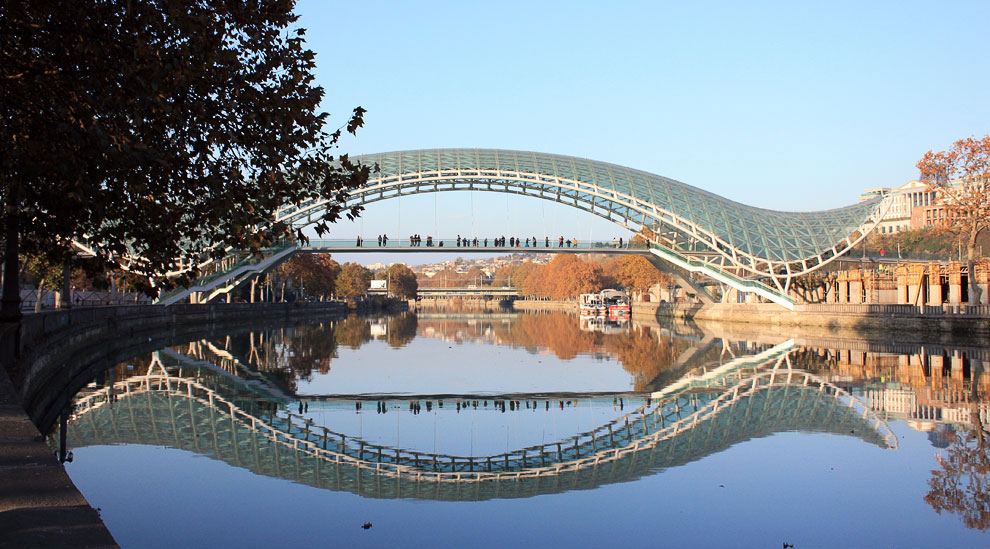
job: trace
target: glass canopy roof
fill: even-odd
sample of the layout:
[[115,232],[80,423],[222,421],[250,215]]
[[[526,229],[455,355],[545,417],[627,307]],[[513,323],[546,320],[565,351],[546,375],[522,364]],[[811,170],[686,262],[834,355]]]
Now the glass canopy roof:
[[843,242],[866,222],[880,204],[880,197],[834,210],[807,212],[783,212],[748,206],[672,179],[617,165],[574,157],[542,153],[488,149],[432,149],[363,155],[356,158],[361,163],[379,166],[381,172],[373,174],[371,184],[398,176],[400,182],[409,176],[420,175],[417,179],[429,179],[443,171],[445,176],[458,175],[463,179],[490,181],[509,179],[546,187],[548,178],[581,182],[600,189],[622,193],[672,213],[701,228],[714,234],[738,250],[774,262],[798,261],[816,256]]

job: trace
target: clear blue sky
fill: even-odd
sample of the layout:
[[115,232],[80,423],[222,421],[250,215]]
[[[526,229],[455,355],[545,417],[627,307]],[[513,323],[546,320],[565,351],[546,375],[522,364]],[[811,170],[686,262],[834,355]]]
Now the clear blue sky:
[[[643,3],[561,2],[335,2],[303,0],[296,7],[310,47],[317,52],[317,80],[327,91],[324,108],[333,114],[332,125],[342,125],[354,105],[367,108],[366,127],[342,144],[352,154],[439,147],[490,147],[560,153],[616,163],[670,177],[744,203],[780,210],[814,210],[853,204],[864,188],[900,185],[916,176],[915,163],[927,149],[945,149],[957,138],[990,133],[990,2],[767,2]],[[444,193],[370,205],[362,221],[334,226],[334,236],[391,234],[570,235],[578,238],[619,236],[624,232],[604,220],[552,203],[497,194]]]

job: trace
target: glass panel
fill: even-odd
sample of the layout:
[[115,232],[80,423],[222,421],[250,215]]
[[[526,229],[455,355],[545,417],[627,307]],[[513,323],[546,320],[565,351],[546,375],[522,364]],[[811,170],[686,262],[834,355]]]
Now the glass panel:
[[498,164],[495,152],[490,150],[479,150],[477,153],[478,163],[477,167],[481,170],[492,171],[498,169]]

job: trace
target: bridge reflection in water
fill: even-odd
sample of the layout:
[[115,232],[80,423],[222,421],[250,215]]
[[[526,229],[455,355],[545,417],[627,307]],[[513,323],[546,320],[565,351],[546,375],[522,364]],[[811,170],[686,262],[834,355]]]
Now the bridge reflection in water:
[[[686,375],[659,392],[638,394],[639,407],[594,429],[552,442],[492,455],[446,455],[377,444],[325,427],[262,398],[255,387],[247,398],[244,385],[234,378],[200,373],[193,377],[169,374],[157,353],[150,371],[79,396],[66,430],[70,447],[116,444],[153,444],[192,451],[259,474],[368,497],[449,500],[479,500],[533,496],[626,481],[705,457],[744,441],[786,431],[817,432],[850,435],[883,448],[897,448],[897,440],[885,423],[858,399],[817,375],[790,367],[789,354],[795,350],[792,342],[786,342],[757,355],[740,357],[712,370]],[[327,400],[323,405],[355,407],[356,398]],[[612,405],[612,395],[596,395],[591,405]],[[544,400],[547,395],[511,395],[514,401]],[[439,397],[420,396],[416,400],[434,400]],[[436,413],[454,413],[449,407]]]

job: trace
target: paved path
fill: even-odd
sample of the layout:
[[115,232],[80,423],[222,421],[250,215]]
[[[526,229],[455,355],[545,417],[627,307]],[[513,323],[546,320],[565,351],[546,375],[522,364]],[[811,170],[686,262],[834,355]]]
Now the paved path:
[[116,543],[98,515],[74,485],[63,468],[23,409],[6,371],[0,366],[0,547],[117,547]]

